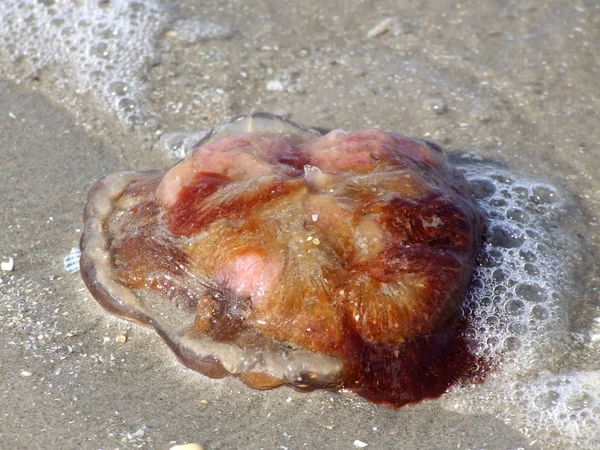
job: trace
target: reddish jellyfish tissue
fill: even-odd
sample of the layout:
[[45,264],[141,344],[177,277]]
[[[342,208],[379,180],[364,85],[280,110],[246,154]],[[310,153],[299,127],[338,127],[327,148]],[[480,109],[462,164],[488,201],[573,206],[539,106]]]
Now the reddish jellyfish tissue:
[[462,330],[466,319],[460,312],[484,238],[486,223],[463,176],[450,165],[444,151],[434,143],[374,129],[351,132],[336,130],[324,133],[267,113],[239,117],[211,131],[182,161],[165,171],[115,173],[98,181],[91,190],[84,215],[81,268],[82,277],[95,299],[111,313],[155,328],[184,364],[212,378],[235,375],[252,387],[265,390],[286,384],[300,390],[345,388],[374,402],[396,406],[438,396],[459,380],[476,380],[483,370]]

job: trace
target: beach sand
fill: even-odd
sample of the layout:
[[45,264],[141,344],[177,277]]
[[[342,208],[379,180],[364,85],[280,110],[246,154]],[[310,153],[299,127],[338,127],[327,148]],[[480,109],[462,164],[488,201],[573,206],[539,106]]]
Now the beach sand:
[[[471,150],[514,169],[546,179],[570,192],[578,220],[569,226],[581,236],[585,253],[573,256],[581,265],[572,275],[579,295],[568,304],[572,342],[564,345],[569,354],[555,373],[600,373],[600,349],[590,339],[599,313],[598,276],[592,270],[598,260],[600,197],[600,94],[599,75],[600,10],[594,2],[479,2],[476,8],[451,2],[269,2],[153,2],[152,21],[140,13],[125,26],[110,16],[117,9],[137,8],[124,1],[71,3],[69,13],[60,2],[9,1],[5,18],[33,15],[36,28],[28,36],[13,20],[3,38],[10,43],[0,53],[0,258],[15,261],[12,270],[0,271],[0,448],[165,448],[194,441],[208,448],[348,448],[467,449],[544,448],[571,443],[554,424],[578,422],[579,416],[530,429],[516,401],[514,417],[502,406],[482,403],[480,412],[460,410],[439,399],[397,409],[374,405],[348,392],[299,393],[285,387],[260,393],[233,379],[212,380],[184,368],[153,331],[107,315],[86,290],[78,274],[66,272],[63,261],[81,237],[83,205],[92,182],[114,170],[164,168],[175,162],[187,132],[198,132],[238,114],[262,110],[286,115],[303,124],[356,129],[374,126],[436,141],[450,150]],[[143,39],[131,38],[131,74],[125,63],[107,52],[100,75],[91,48],[103,40],[103,14],[112,18],[113,31],[143,30]],[[90,32],[74,42],[51,44],[43,28],[45,17],[91,17]],[[587,420],[600,420],[600,375],[592,395]],[[80,46],[88,57],[79,63],[67,56],[67,45]],[[128,38],[114,45],[106,38],[108,50],[127,49]],[[39,32],[39,56],[19,39],[35,42]]]

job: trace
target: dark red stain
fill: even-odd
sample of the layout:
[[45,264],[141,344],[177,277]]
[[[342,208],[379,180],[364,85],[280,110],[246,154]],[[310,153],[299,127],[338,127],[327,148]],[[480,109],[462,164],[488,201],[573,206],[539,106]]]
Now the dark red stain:
[[443,394],[452,386],[458,383],[479,383],[483,381],[487,368],[482,358],[476,355],[473,348],[475,343],[467,337],[465,331],[468,326],[468,318],[460,318],[458,322],[437,333],[407,341],[401,344],[379,344],[367,343],[355,334],[348,337],[350,350],[347,354],[346,363],[350,369],[346,388],[372,402],[397,407],[427,399],[437,398]]

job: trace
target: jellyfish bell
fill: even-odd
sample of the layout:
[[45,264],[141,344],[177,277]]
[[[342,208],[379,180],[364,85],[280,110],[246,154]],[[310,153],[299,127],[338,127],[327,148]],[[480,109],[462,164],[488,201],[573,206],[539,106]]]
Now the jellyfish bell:
[[446,153],[436,144],[374,129],[350,133],[339,129],[326,133],[265,113],[238,117],[210,132],[188,156],[166,171],[116,173],[103,178],[92,187],[84,215],[81,274],[92,295],[111,313],[155,328],[184,364],[212,378],[236,375],[250,386],[264,390],[284,384],[302,390],[345,387],[372,401],[397,406],[442,394],[456,380],[481,376],[481,367],[461,329],[461,309],[484,238],[486,221],[463,176],[450,165]]

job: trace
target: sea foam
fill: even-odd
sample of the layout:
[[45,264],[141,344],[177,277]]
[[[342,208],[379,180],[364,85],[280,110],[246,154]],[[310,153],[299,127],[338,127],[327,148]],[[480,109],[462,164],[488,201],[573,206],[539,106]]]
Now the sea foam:
[[150,121],[154,114],[144,97],[148,69],[157,62],[156,42],[168,21],[168,14],[154,1],[136,1],[114,0],[103,4],[95,0],[70,1],[50,0],[3,0],[0,15],[0,39],[3,44],[2,58],[11,64],[2,71],[3,76],[19,81],[28,78],[41,79],[42,83],[55,85],[63,90],[54,93],[68,103],[78,101],[79,97],[89,95],[118,117],[124,124],[133,125]]
[[442,404],[452,410],[465,413],[492,414],[524,433],[539,444],[564,448],[599,448],[600,440],[600,369],[575,369],[569,361],[572,355],[586,347],[585,353],[598,355],[598,349],[590,336],[574,333],[570,323],[570,315],[578,312],[578,299],[583,293],[576,274],[585,252],[583,243],[567,225],[577,215],[570,197],[557,186],[521,175],[465,155],[466,164],[458,162],[489,219],[489,227],[487,243],[464,309],[471,318],[469,333],[477,344],[477,352],[491,368],[483,384],[455,389],[442,399]]

